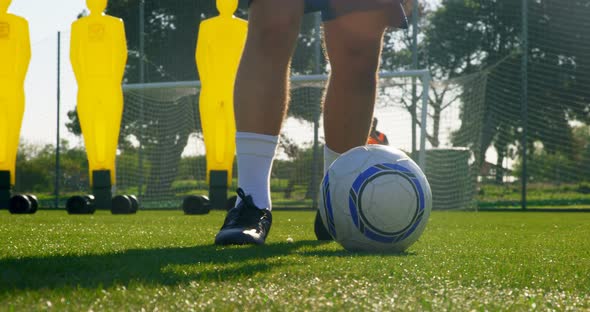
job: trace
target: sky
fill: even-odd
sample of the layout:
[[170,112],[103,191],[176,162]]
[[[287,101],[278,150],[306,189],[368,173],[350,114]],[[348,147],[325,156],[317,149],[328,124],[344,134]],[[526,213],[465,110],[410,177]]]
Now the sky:
[[[85,8],[85,0],[59,0],[55,1],[43,0],[13,0],[7,12],[23,17],[28,20],[32,53],[31,60],[25,83],[26,104],[21,131],[21,138],[30,143],[41,144],[55,143],[56,131],[57,101],[57,32],[62,31],[61,72],[61,120],[66,121],[66,112],[75,106],[76,82],[69,61],[69,45],[70,25]],[[65,122],[61,122],[61,128],[62,138],[66,133]],[[70,135],[67,139],[77,140]]]

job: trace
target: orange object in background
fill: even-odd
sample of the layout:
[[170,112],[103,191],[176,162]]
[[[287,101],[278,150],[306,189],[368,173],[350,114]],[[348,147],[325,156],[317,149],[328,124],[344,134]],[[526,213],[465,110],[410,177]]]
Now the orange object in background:
[[0,171],[10,171],[10,184],[15,185],[15,169],[20,133],[25,106],[25,100],[24,83],[31,56],[31,52],[28,23],[26,19],[7,12],[12,0],[0,0]]
[[107,0],[86,0],[87,5],[90,11],[90,15],[79,19],[72,24],[70,58],[78,85],[77,109],[89,163],[90,179],[90,185],[93,186],[92,171],[103,170],[110,170],[111,185],[115,185],[115,160],[123,108],[123,95],[121,86],[127,59],[127,48],[123,20],[102,13],[106,8]]
[[247,33],[247,21],[232,16],[238,5],[238,0],[217,0],[216,4],[220,15],[203,21],[200,25],[196,51],[196,61],[201,83],[200,102],[200,114],[206,150],[207,174],[207,182],[210,182],[210,174],[212,170],[227,171],[228,185],[231,186],[232,168],[235,155],[235,134],[236,130],[233,103],[234,84]]
[[374,116],[373,120],[368,140],[367,139],[367,144],[372,144],[389,145],[389,142],[387,136],[383,133],[377,130],[378,119]]

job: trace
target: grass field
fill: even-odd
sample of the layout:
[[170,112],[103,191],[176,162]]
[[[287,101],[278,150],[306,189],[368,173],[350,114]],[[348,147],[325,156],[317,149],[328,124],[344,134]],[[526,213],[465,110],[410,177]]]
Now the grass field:
[[[5,211],[0,211],[0,311],[63,310],[80,311],[199,310],[276,310],[346,310],[350,311],[379,310],[590,310],[590,213],[454,212],[434,212],[422,238],[404,254],[396,255],[348,253],[335,243],[320,243],[314,240],[312,212],[275,211],[273,227],[266,246],[216,247],[211,242],[225,214],[219,211],[203,216],[185,216],[179,211],[143,211],[131,216],[114,216],[102,210],[91,216],[70,216],[62,211],[41,211],[34,215],[10,215]],[[287,237],[293,237],[294,243],[287,243]]]

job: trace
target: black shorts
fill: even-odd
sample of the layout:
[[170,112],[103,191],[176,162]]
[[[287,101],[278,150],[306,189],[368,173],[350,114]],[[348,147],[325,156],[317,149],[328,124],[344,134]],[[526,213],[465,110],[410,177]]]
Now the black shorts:
[[[374,0],[370,1],[366,0],[304,0],[304,13],[320,12],[324,22],[352,12],[371,10],[386,10],[391,13],[389,16],[389,25],[398,28],[407,28],[408,22],[407,16],[402,3],[413,0]],[[249,6],[253,0],[239,0],[241,1]]]
[[[304,0],[304,14],[315,12],[321,12],[322,20],[325,21],[335,18],[336,16],[331,8],[329,4],[330,0]],[[253,0],[239,0],[245,3],[249,6]]]

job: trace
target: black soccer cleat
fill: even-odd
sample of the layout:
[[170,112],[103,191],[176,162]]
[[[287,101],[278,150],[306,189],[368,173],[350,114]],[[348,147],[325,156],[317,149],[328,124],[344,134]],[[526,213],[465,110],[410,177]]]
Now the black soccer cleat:
[[237,193],[241,200],[238,206],[229,210],[223,225],[215,238],[215,244],[220,245],[236,245],[253,244],[260,245],[264,244],[266,238],[270,230],[272,222],[272,213],[267,209],[260,209],[254,205],[251,195],[246,196],[242,189],[238,188]]
[[331,241],[334,239],[333,238],[322,222],[321,217],[319,211],[317,211],[314,223],[314,229],[316,237],[318,241]]

